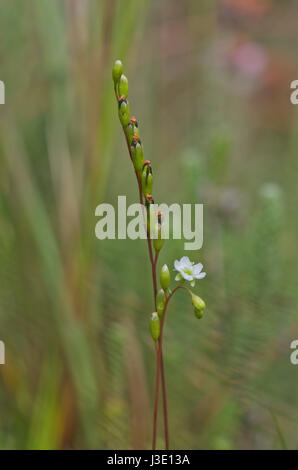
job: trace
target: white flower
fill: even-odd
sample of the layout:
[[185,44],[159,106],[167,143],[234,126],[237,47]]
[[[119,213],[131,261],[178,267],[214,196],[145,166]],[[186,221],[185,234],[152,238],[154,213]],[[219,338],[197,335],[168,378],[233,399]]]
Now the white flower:
[[174,265],[175,270],[178,271],[175,280],[179,281],[183,279],[188,280],[186,281],[191,281],[191,286],[194,287],[196,279],[201,279],[205,277],[206,273],[201,271],[203,267],[202,263],[194,264],[194,262],[191,262],[187,256],[183,256],[180,261],[175,260]]

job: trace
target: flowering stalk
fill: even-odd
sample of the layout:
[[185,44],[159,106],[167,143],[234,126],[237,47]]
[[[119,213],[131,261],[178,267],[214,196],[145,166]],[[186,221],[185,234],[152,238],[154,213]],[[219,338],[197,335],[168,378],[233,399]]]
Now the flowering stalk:
[[[165,448],[169,450],[168,422],[165,375],[164,368],[162,345],[164,324],[167,307],[170,300],[178,289],[185,289],[191,296],[195,314],[197,318],[202,318],[205,307],[204,301],[190,291],[187,287],[183,286],[185,280],[190,281],[193,288],[196,279],[204,278],[206,274],[202,272],[202,263],[195,265],[186,256],[175,262],[175,269],[178,273],[175,279],[181,283],[170,293],[169,289],[171,277],[167,264],[162,267],[160,273],[160,282],[161,288],[158,292],[156,271],[159,253],[164,243],[162,236],[162,213],[158,212],[154,218],[154,210],[152,194],[153,182],[153,174],[150,160],[144,161],[143,147],[141,142],[138,123],[134,117],[130,118],[130,111],[128,99],[128,80],[123,73],[123,66],[121,61],[117,60],[114,64],[112,71],[115,95],[118,105],[118,113],[125,137],[130,158],[134,168],[138,186],[140,204],[142,205],[147,237],[148,252],[151,265],[155,311],[151,314],[149,322],[150,332],[155,343],[156,357],[156,372],[155,399],[153,419],[153,429],[152,450],[156,449],[157,422],[159,398],[159,386],[161,381],[162,390],[165,443]],[[150,237],[152,218],[156,235],[153,240],[153,245]],[[153,247],[155,252],[153,256]]]

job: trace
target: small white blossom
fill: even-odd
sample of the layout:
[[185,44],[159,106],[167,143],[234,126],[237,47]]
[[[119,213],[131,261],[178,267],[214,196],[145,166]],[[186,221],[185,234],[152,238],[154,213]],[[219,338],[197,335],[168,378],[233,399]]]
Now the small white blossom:
[[202,271],[203,267],[202,263],[194,264],[194,262],[191,262],[187,256],[183,256],[179,261],[175,259],[174,266],[175,270],[178,271],[175,280],[180,281],[184,279],[191,282],[191,286],[194,287],[196,279],[201,279],[205,277],[206,273]]

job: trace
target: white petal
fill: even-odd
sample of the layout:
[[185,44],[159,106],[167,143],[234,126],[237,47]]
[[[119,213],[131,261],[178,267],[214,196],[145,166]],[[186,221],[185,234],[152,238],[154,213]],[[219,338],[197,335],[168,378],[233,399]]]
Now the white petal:
[[175,277],[175,281],[179,281],[183,278],[182,277],[181,273],[178,273]]
[[206,272],[203,272],[199,273],[196,277],[195,275],[196,279],[202,279],[206,276]]
[[202,263],[199,263],[194,266],[193,267],[193,271],[194,275],[198,275],[201,271],[203,267]]
[[191,267],[192,265],[192,264],[187,256],[183,256],[180,261],[181,265],[183,265],[185,267]]
[[177,260],[175,260],[174,263],[174,268],[178,271],[180,271],[181,267],[181,262]]

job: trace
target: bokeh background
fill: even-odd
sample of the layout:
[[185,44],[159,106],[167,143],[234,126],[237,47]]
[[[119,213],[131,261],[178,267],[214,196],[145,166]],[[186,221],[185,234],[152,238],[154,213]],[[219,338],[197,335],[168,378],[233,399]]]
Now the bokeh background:
[[[6,104],[0,107],[0,336],[6,347],[6,364],[0,367],[0,449],[113,449],[150,448],[155,374],[155,353],[148,329],[148,315],[153,309],[151,276],[146,241],[95,239],[95,207],[102,202],[116,204],[118,195],[127,194],[129,203],[137,202],[137,188],[118,119],[110,71],[115,58],[122,58],[129,81],[131,110],[139,122],[146,158],[151,159],[155,178],[154,198],[159,202],[204,203],[204,246],[199,252],[183,252],[183,240],[167,242],[160,255],[160,263],[172,266],[175,259],[187,254],[195,261],[202,261],[208,275],[196,288],[207,303],[206,317],[198,322],[184,292],[179,292],[169,307],[165,335],[165,355],[171,447],[186,449],[273,449],[298,447],[298,368],[290,363],[290,342],[298,337],[297,306],[298,302],[297,239],[298,114],[290,99],[290,81],[298,79],[297,42],[298,4],[293,0],[26,0],[1,0],[0,23],[0,78],[6,84]],[[162,424],[159,420],[158,448],[163,448]]]

